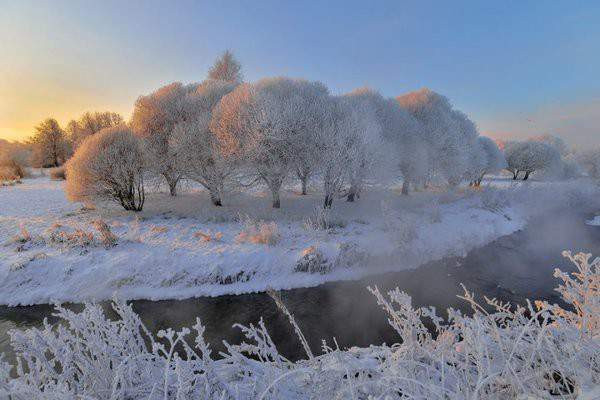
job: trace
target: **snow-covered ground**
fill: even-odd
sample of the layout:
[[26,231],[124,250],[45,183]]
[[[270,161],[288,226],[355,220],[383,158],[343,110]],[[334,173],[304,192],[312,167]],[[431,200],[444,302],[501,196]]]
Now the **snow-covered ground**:
[[[542,183],[495,180],[479,190],[460,188],[451,192],[443,190],[422,192],[402,197],[397,188],[370,187],[356,203],[335,201],[331,212],[323,215],[320,195],[300,196],[291,189],[283,193],[281,210],[272,210],[266,193],[239,194],[227,199],[224,208],[213,208],[204,192],[190,185],[175,199],[159,191],[149,193],[144,212],[128,213],[111,204],[102,204],[91,210],[66,201],[62,183],[40,177],[25,180],[22,184],[0,188],[0,303],[9,305],[109,299],[114,296],[123,299],[162,299],[227,294],[317,285],[327,281],[357,278],[382,271],[407,269],[450,255],[458,255],[520,229],[530,217],[561,207],[576,206],[580,203],[590,205],[599,198],[596,186],[582,182]],[[117,243],[111,243],[113,233]]]

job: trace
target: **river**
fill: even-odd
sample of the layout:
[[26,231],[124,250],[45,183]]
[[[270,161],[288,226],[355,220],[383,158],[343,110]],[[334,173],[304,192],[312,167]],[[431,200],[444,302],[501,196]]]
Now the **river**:
[[[464,302],[455,296],[462,293],[460,282],[480,296],[485,295],[514,303],[521,303],[527,298],[559,302],[560,298],[554,290],[558,283],[551,273],[556,266],[568,272],[575,268],[561,256],[562,250],[584,251],[600,256],[600,227],[586,225],[585,221],[591,215],[572,211],[533,220],[522,230],[501,238],[469,253],[464,257],[451,257],[424,265],[416,269],[373,276],[361,280],[328,283],[317,287],[288,290],[281,293],[283,300],[296,319],[315,353],[319,353],[322,338],[332,345],[334,336],[341,348],[395,342],[399,339],[387,323],[386,316],[365,287],[377,285],[383,292],[397,286],[412,296],[414,305],[434,305],[439,311],[451,307],[470,312]],[[241,334],[231,326],[237,322],[244,324],[255,323],[262,316],[274,342],[282,354],[294,359],[304,356],[302,349],[287,320],[265,293],[257,293],[172,301],[133,301],[133,307],[153,333],[162,328],[192,326],[198,316],[207,327],[205,335],[214,350],[223,350],[222,340],[235,343],[240,341]],[[0,306],[0,352],[6,353],[9,360],[13,360],[8,334],[8,329],[38,326],[46,316],[53,322],[51,307],[46,305],[21,307]]]

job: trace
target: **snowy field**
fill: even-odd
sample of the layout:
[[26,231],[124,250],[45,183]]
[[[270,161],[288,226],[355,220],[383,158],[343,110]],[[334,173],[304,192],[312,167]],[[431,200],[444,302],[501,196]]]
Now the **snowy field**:
[[97,301],[115,297],[121,299],[177,299],[208,295],[235,294],[262,290],[312,286],[328,281],[359,278],[368,274],[411,268],[450,255],[458,255],[520,229],[531,217],[563,207],[594,206],[599,198],[596,186],[580,181],[550,183],[518,182],[502,179],[484,182],[481,189],[431,190],[402,197],[398,188],[369,187],[357,203],[336,201],[328,214],[321,211],[322,197],[318,195],[301,196],[292,187],[282,193],[282,209],[272,210],[267,193],[238,194],[227,199],[223,208],[212,207],[206,193],[189,185],[174,199],[159,189],[149,193],[144,212],[127,212],[112,204],[100,204],[94,210],[67,201],[63,191],[64,182],[39,177],[24,180],[22,184],[0,187],[0,303],[11,305],[74,301]]

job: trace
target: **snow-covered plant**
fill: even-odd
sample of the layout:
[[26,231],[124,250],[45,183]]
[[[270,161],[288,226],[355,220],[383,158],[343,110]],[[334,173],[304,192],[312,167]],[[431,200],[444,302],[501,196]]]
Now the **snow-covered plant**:
[[507,170],[513,173],[513,179],[517,179],[520,172],[525,172],[523,180],[527,180],[532,173],[541,170],[551,171],[561,166],[561,157],[557,149],[553,146],[543,142],[529,141],[523,142],[507,142],[504,149],[505,157],[508,165]]
[[274,209],[280,207],[279,191],[290,170],[300,165],[299,160],[304,157],[314,157],[316,149],[311,139],[313,131],[322,129],[323,114],[328,98],[327,89],[321,83],[287,78],[270,78],[261,80],[254,84],[241,84],[234,91],[223,98],[214,112],[211,130],[216,133],[222,147],[222,153],[226,156],[237,158],[251,169],[259,180],[263,182],[271,191]]
[[325,208],[317,207],[314,212],[312,216],[308,217],[304,222],[304,227],[308,230],[316,231],[327,230],[337,228],[344,228],[347,224],[347,222],[339,216],[333,214],[332,208]]
[[76,152],[66,165],[66,174],[67,180],[65,188],[68,200],[91,203],[99,199],[106,199],[116,201],[127,210],[140,211],[143,207],[145,198],[143,181],[144,155],[142,148],[138,140],[126,126],[122,125],[117,127],[105,129],[85,139]]
[[176,195],[177,185],[183,175],[178,160],[178,155],[172,146],[171,137],[177,123],[189,121],[192,105],[188,100],[189,95],[196,90],[197,84],[184,85],[177,82],[165,86],[145,96],[141,96],[136,100],[131,118],[130,125],[135,135],[143,139],[144,147],[147,154],[149,169],[157,175],[164,177],[169,187],[169,191],[172,196]]
[[97,219],[91,222],[92,226],[96,229],[100,236],[100,241],[106,248],[116,245],[118,238],[111,230],[107,223],[101,219]]
[[50,169],[49,174],[50,178],[54,180],[65,180],[66,178],[66,169],[64,165],[63,166],[57,167]]
[[280,236],[277,224],[274,222],[257,221],[247,217],[243,224],[243,228],[234,239],[238,243],[248,243],[259,244],[274,245],[278,243]]
[[[571,275],[558,271],[554,274],[563,281],[558,290],[569,307],[565,308],[542,301],[515,306],[485,297],[482,306],[468,290],[461,297],[473,308],[470,316],[449,308],[447,321],[438,316],[433,307],[413,307],[410,296],[395,288],[384,295],[376,288],[370,288],[399,338],[396,344],[342,350],[323,341],[322,354],[316,354],[292,314],[278,295],[273,295],[277,305],[291,322],[307,357],[294,363],[280,354],[261,319],[256,325],[236,325],[246,338],[239,344],[224,343],[226,350],[216,357],[203,336],[205,328],[198,319],[192,329],[162,330],[156,335],[151,334],[130,306],[114,301],[113,306],[117,318],[107,318],[100,305],[88,304],[78,313],[57,305],[57,316],[64,322],[53,326],[46,321],[42,327],[9,332],[18,362],[13,369],[0,358],[0,396],[18,400],[37,398],[68,399],[74,398],[91,399],[282,399],[348,398],[357,399],[515,399],[594,398],[600,389],[600,260],[589,255],[564,253],[574,264],[577,270]],[[187,340],[193,329],[195,340]]]
[[199,183],[207,189],[210,194],[212,203],[216,206],[222,206],[222,196],[225,190],[232,182],[232,176],[235,169],[235,162],[230,158],[222,154],[217,138],[210,128],[210,122],[214,108],[223,96],[229,93],[235,88],[234,84],[223,81],[210,80],[200,83],[195,91],[187,96],[189,119],[178,123],[174,128],[170,140],[169,147],[172,148],[177,158],[178,170],[182,172],[186,177]]

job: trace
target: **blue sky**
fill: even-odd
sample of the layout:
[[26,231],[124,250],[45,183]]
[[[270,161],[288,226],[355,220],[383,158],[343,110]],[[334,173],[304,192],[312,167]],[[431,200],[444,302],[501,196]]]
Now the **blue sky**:
[[333,93],[342,93],[361,86],[370,86],[390,97],[426,86],[443,94],[477,122],[482,132],[498,136],[522,136],[554,132],[577,144],[584,144],[600,133],[600,96],[600,2],[552,1],[330,1],[326,2],[240,1],[213,2],[197,1],[0,1],[0,137],[19,138],[29,133],[36,122],[51,114],[63,123],[87,110],[111,109],[129,115],[135,98],[173,80],[186,82],[202,80],[215,58],[225,49],[231,49],[242,63],[246,80],[251,81],[267,76],[285,75],[323,81]]

